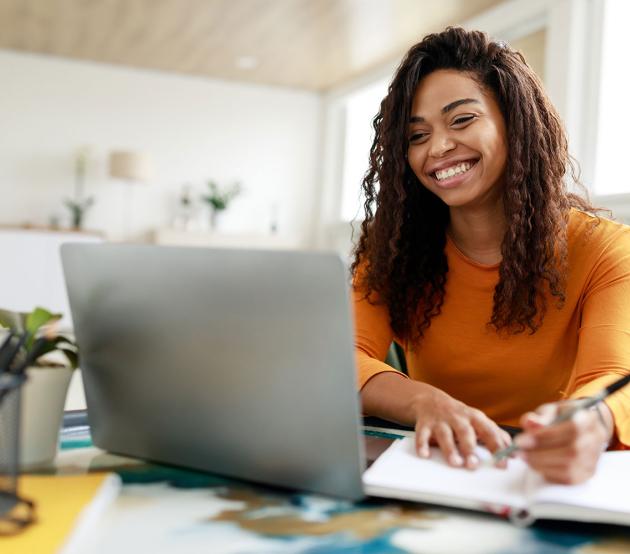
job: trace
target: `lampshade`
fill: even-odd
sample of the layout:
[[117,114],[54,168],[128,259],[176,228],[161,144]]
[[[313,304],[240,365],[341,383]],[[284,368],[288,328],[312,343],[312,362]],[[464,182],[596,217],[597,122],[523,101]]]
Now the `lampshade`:
[[146,182],[151,176],[151,162],[149,157],[143,153],[131,151],[111,151],[109,158],[109,173],[111,177],[123,180],[141,182]]

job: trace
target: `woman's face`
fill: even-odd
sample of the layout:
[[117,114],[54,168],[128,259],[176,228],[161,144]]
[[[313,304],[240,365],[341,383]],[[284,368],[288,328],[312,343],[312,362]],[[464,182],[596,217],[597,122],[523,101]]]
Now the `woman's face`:
[[444,201],[450,208],[479,207],[500,202],[500,193],[507,157],[505,121],[494,96],[466,73],[455,70],[436,70],[421,80],[414,95],[408,131],[408,161],[413,171],[423,185]]

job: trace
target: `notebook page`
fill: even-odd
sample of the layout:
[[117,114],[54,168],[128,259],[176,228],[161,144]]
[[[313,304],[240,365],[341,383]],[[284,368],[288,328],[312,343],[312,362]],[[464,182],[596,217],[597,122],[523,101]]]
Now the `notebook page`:
[[[453,499],[462,499],[475,502],[480,508],[486,505],[496,505],[523,508],[527,504],[524,494],[524,485],[527,467],[520,459],[510,459],[507,470],[490,467],[481,467],[475,470],[449,467],[438,449],[433,447],[430,460],[419,458],[415,452],[414,439],[406,438],[396,441],[384,452],[364,474],[363,480],[370,493],[370,487],[394,489],[399,493],[395,497],[415,499],[438,496]],[[490,459],[492,454],[487,450],[478,446],[476,453],[482,461]],[[404,491],[416,493],[406,497]],[[453,501],[451,505],[462,505]]]
[[546,483],[538,490],[532,499],[537,504],[545,502],[560,504],[566,504],[594,509],[626,513],[630,522],[630,451],[619,451],[617,452],[607,452],[602,455],[599,461],[596,473],[592,478],[583,484],[575,485],[558,485]]

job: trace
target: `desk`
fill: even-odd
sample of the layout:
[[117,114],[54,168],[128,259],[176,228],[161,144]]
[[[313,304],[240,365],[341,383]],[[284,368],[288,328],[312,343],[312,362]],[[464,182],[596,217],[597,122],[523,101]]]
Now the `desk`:
[[355,504],[316,495],[293,493],[197,472],[142,462],[105,453],[91,446],[88,439],[76,436],[64,439],[54,471],[59,474],[90,472],[108,470],[118,472],[124,483],[122,493],[102,518],[82,552],[96,554],[137,552],[190,554],[199,552],[230,553],[398,553],[402,552],[487,554],[498,553],[581,553],[630,553],[630,530],[616,527],[561,523],[537,523],[533,528],[521,529],[494,516],[404,502],[394,502],[371,499]]

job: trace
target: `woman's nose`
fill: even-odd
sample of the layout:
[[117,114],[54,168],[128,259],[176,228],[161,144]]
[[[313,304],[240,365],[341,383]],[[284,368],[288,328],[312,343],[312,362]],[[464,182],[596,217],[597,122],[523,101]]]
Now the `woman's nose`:
[[455,143],[449,133],[445,132],[441,133],[435,131],[430,138],[430,145],[429,152],[430,156],[438,158],[455,148]]

